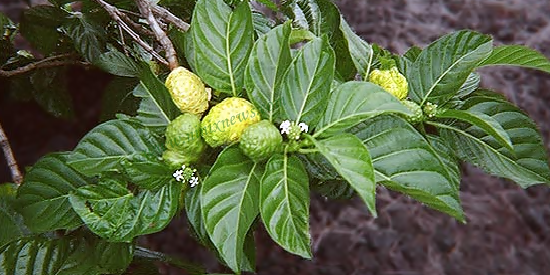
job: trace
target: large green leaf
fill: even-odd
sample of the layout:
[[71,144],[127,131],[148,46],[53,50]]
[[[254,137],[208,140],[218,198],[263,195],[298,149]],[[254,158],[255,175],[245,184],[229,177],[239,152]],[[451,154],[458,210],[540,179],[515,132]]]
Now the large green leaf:
[[160,156],[149,154],[150,153],[141,152],[130,156],[130,157],[121,161],[123,169],[130,182],[143,189],[156,190],[168,184],[173,179],[172,172],[174,171],[165,164]]
[[96,127],[83,137],[76,147],[68,162],[72,167],[83,174],[91,176],[110,171],[119,171],[119,167],[120,161],[127,158],[135,153],[142,152],[148,152],[152,154],[161,155],[163,149],[162,144],[158,138],[150,130],[134,120],[124,119],[117,119],[108,121]]
[[377,216],[375,203],[376,189],[376,183],[374,170],[371,158],[368,150],[360,139],[353,135],[349,134],[343,134],[320,140],[311,139],[320,152],[361,197],[374,217]]
[[343,84],[337,87],[331,94],[323,117],[317,127],[314,137],[322,135],[329,135],[341,132],[353,126],[370,117],[386,113],[394,113],[411,114],[407,107],[403,106],[397,98],[386,92],[380,86],[367,82],[363,82],[351,81]]
[[56,117],[69,118],[74,117],[72,98],[66,87],[67,80],[65,76],[65,68],[61,67],[55,68],[42,68],[34,71],[30,77],[30,81],[32,85],[32,94],[36,102],[46,111]]
[[116,50],[112,50],[105,53],[100,54],[97,60],[97,66],[103,70],[111,74],[119,76],[130,77],[139,77],[142,69],[137,62],[130,57]]
[[297,122],[305,122],[311,127],[315,126],[321,117],[322,112],[326,108],[329,94],[334,75],[334,64],[335,59],[334,52],[325,38],[317,38],[304,45],[300,51],[295,56],[288,70],[283,79],[281,90],[281,100],[280,100],[282,115],[285,118]]
[[185,206],[185,210],[188,221],[191,226],[192,232],[195,238],[203,245],[214,250],[215,250],[215,247],[210,239],[204,223],[203,218],[201,207],[200,187],[196,187],[186,191],[184,200]]
[[362,140],[369,150],[376,173],[376,181],[391,189],[396,190],[409,195],[413,198],[422,202],[435,209],[451,215],[459,220],[464,221],[464,215],[458,197],[459,179],[454,172],[458,164],[448,159],[448,154],[441,154],[429,144],[421,134],[404,119],[395,116],[385,115],[370,119],[354,127],[350,131]]
[[490,55],[483,61],[478,66],[506,65],[509,65],[525,67],[539,70],[550,74],[550,62],[546,56],[537,51],[522,45],[503,45],[494,48]]
[[366,79],[372,68],[374,61],[374,52],[371,46],[360,37],[352,30],[347,22],[341,17],[341,24],[340,28],[347,42],[351,58],[356,68],[358,73],[365,79]]
[[254,30],[252,20],[252,13],[247,2],[240,3],[234,11],[222,0],[199,0],[196,4],[191,25],[191,33],[194,46],[192,53],[193,57],[188,59],[194,60],[194,71],[200,76],[203,81],[216,90],[236,96],[242,93],[245,69],[249,54],[253,45]]
[[73,210],[67,198],[68,194],[81,186],[86,185],[89,181],[66,164],[69,153],[55,153],[47,155],[36,162],[26,175],[23,183],[18,190],[17,198],[18,210],[23,216],[26,224],[31,231],[39,233],[62,229],[75,229],[83,223],[78,216]]
[[227,147],[218,157],[208,176],[201,185],[200,200],[205,227],[212,241],[226,264],[235,272],[240,273],[241,265],[245,256],[243,252],[246,235],[259,212],[258,202],[260,187],[261,167],[247,157],[236,147]]
[[286,155],[274,155],[267,161],[265,172],[261,180],[260,201],[260,210],[262,219],[266,229],[273,240],[284,248],[288,252],[299,255],[306,258],[311,258],[311,237],[309,231],[309,183],[307,173],[301,161],[295,156],[290,156]]
[[28,237],[18,240],[0,248],[0,274],[9,275],[87,275],[120,274],[125,270],[132,260],[133,254],[133,245],[124,243],[110,243],[93,236],[67,236],[59,239],[48,239],[41,237]]
[[245,76],[245,81],[247,93],[249,98],[259,111],[262,118],[272,121],[276,118],[279,118],[279,106],[277,103],[280,97],[281,89],[281,82],[286,71],[292,60],[290,52],[289,37],[291,30],[291,24],[288,22],[277,27],[259,38],[254,45],[249,59]]
[[93,21],[85,15],[81,14],[82,16],[68,20],[63,26],[66,33],[72,40],[75,45],[76,50],[83,56],[86,61],[94,63],[106,49],[105,45],[106,35],[106,31],[98,23]]
[[117,114],[136,115],[140,103],[140,99],[134,96],[133,93],[134,88],[139,84],[139,80],[135,78],[123,77],[113,77],[113,78],[104,90],[101,104],[102,108],[100,117],[100,121],[103,122],[115,118]]
[[355,75],[356,71],[352,58],[344,30],[341,29],[341,15],[337,7],[333,1],[327,0],[298,0],[294,1],[283,1],[283,5],[292,10],[291,16],[296,20],[301,20],[297,18],[303,16],[303,26],[317,36],[328,35],[328,40],[335,52],[336,59],[336,74],[342,81],[350,80]]
[[465,97],[470,94],[474,92],[479,86],[481,81],[481,76],[477,73],[471,73],[466,80],[459,90],[456,96],[460,98]]
[[510,138],[506,132],[502,127],[497,120],[483,113],[478,112],[471,110],[462,110],[448,109],[443,112],[437,114],[436,117],[441,118],[446,118],[462,120],[482,129],[488,134],[494,138],[504,147],[510,150],[513,150],[512,145]]
[[0,247],[25,235],[28,234],[28,230],[23,222],[23,218],[20,214],[16,212],[15,207],[15,200],[17,189],[17,185],[9,183],[0,184]]
[[158,232],[165,228],[171,220],[177,210],[182,189],[182,183],[173,181],[156,190],[141,190],[135,195],[126,188],[125,184],[115,180],[102,180],[98,184],[81,187],[69,196],[71,205],[90,230],[103,238],[113,242],[130,242],[137,236]]
[[157,134],[163,134],[170,121],[177,117],[181,112],[174,103],[166,87],[153,73],[150,68],[143,68],[140,75],[141,85],[137,85],[133,93],[135,96],[141,98],[141,103],[138,112],[137,119],[144,125],[150,128]]
[[423,105],[427,102],[441,105],[445,103],[457,93],[472,71],[476,68],[480,61],[484,60],[491,52],[492,48],[492,41],[490,37],[473,31],[463,30],[446,35],[431,44],[425,49],[421,53],[416,60],[407,71],[407,78],[409,82],[409,95],[414,102]]
[[498,95],[494,96],[486,92],[482,93],[476,92],[467,98],[462,108],[467,111],[482,113],[496,120],[510,138],[514,151],[510,150],[503,146],[493,137],[480,128],[475,126],[462,125],[457,123],[448,125],[441,123],[429,122],[438,128],[443,138],[457,151],[457,155],[463,160],[471,163],[494,175],[512,180],[518,183],[521,187],[526,188],[538,183],[550,183],[550,172],[547,155],[539,132],[534,122],[518,108],[503,99]]
[[23,12],[20,24],[20,31],[26,40],[30,42],[32,46],[43,54],[47,55],[55,51],[58,47],[58,42],[61,37],[61,35],[58,29],[63,23],[69,14],[63,10],[58,8],[41,5],[43,6],[38,6],[27,9]]

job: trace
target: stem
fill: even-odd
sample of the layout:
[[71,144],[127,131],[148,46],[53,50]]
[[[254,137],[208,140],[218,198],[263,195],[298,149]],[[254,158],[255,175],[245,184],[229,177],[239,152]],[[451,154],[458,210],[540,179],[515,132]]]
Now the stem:
[[49,57],[39,61],[31,63],[21,67],[19,67],[13,70],[0,70],[0,76],[9,77],[17,75],[26,73],[33,70],[41,68],[54,67],[58,66],[73,65],[90,66],[89,63],[78,60],[58,60],[66,57],[73,56],[70,54],[63,54]]
[[9,144],[9,142],[7,136],[6,136],[1,124],[0,125],[0,146],[2,149],[9,168],[11,172],[12,180],[19,186],[22,182],[23,178],[16,161],[14,157],[13,152]]
[[195,263],[187,262],[177,258],[160,252],[148,250],[147,248],[136,246],[134,251],[134,255],[148,260],[157,261],[167,263],[176,267],[182,268],[190,274],[204,274],[206,273],[205,269],[201,266]]
[[190,24],[182,20],[164,8],[156,5],[152,7],[152,12],[157,16],[173,24],[179,29],[184,32],[188,31],[190,27]]
[[157,40],[162,46],[165,52],[165,56],[168,61],[169,66],[171,70],[172,70],[179,66],[176,52],[174,47],[171,41],[161,27],[158,22],[153,13],[152,9],[151,2],[147,0],[134,0],[139,9],[141,13],[147,21]]

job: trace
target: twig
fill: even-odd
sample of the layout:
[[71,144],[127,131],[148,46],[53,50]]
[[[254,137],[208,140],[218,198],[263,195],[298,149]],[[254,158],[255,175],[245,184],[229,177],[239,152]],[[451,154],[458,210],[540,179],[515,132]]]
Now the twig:
[[2,149],[9,168],[11,172],[12,179],[16,184],[20,185],[22,182],[23,178],[18,166],[14,157],[13,152],[10,146],[6,135],[0,123],[0,146]]
[[97,3],[105,10],[109,13],[110,17],[118,23],[131,37],[135,41],[160,62],[166,65],[170,64],[161,56],[148,44],[140,38],[138,34],[131,29],[126,23],[125,21],[121,19],[121,12],[116,8],[103,0],[93,0]]
[[89,66],[89,63],[78,60],[59,60],[65,57],[72,56],[69,54],[64,54],[62,55],[58,55],[49,57],[33,63],[31,63],[13,70],[0,70],[0,76],[6,77],[10,77],[16,75],[21,74],[40,68],[52,67],[68,65],[76,65]]
[[135,0],[136,4],[139,8],[140,12],[145,18],[159,43],[161,44],[165,52],[165,56],[168,61],[170,69],[174,69],[179,66],[178,64],[177,55],[173,45],[171,41],[166,34],[162,29],[154,15],[152,9],[151,3],[147,0]]
[[132,26],[132,28],[143,35],[149,36],[153,36],[154,35],[153,32],[150,31],[142,26],[142,25],[131,20],[128,15],[124,13],[120,13],[120,15],[121,19],[125,21],[128,24]]
[[152,9],[153,13],[157,16],[173,24],[179,29],[185,32],[189,30],[190,26],[191,25],[177,17],[169,11],[162,7],[156,5],[152,7]]

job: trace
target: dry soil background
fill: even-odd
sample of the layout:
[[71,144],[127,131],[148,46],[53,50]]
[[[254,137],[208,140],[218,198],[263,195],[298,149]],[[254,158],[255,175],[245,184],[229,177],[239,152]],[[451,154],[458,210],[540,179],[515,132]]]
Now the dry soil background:
[[[407,198],[381,188],[378,192],[379,219],[373,220],[359,200],[344,202],[326,201],[312,194],[311,219],[314,257],[311,261],[292,256],[276,246],[261,228],[256,235],[258,256],[257,269],[259,274],[279,275],[310,274],[376,274],[399,275],[441,274],[504,275],[537,275],[550,274],[550,189],[539,187],[522,190],[512,183],[486,175],[475,168],[465,167],[461,196],[468,219],[468,224],[459,224],[449,217],[429,209]],[[365,39],[401,53],[414,44],[425,45],[447,32],[466,28],[492,34],[496,43],[523,44],[536,48],[550,57],[550,2],[546,0],[469,0],[462,1],[423,0],[340,0],[336,2],[353,28]],[[550,76],[528,70],[508,68],[483,69],[483,85],[502,93],[529,113],[541,128],[548,149],[550,138]],[[197,245],[187,232],[185,217],[173,221],[166,231],[143,238],[143,242],[152,248],[184,257],[207,265],[212,272],[223,270],[210,253]],[[20,125],[12,122],[6,130],[15,139],[16,151],[28,166],[41,154],[29,155],[34,141],[24,136],[41,130],[20,130]],[[87,126],[81,126],[77,130],[63,134],[56,133],[58,141],[48,148],[47,142],[40,151],[70,149]],[[0,102],[0,122],[11,121],[13,117],[4,103]],[[181,274],[178,270],[160,266],[164,274]],[[93,115],[83,112],[80,116],[93,125]],[[82,102],[87,102],[94,96],[87,96]]]

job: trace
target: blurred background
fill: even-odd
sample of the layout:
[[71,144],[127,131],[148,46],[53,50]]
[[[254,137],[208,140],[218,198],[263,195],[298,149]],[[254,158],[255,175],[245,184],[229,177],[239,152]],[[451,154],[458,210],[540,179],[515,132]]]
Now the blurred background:
[[[313,193],[311,205],[311,228],[314,256],[312,260],[304,260],[285,252],[273,243],[261,227],[257,232],[257,273],[274,275],[283,274],[354,274],[419,275],[423,274],[522,275],[548,274],[550,261],[550,188],[539,186],[524,191],[511,182],[492,177],[472,167],[464,166],[461,187],[461,198],[467,217],[467,223],[463,224],[396,193],[379,187],[378,202],[379,218],[375,220],[370,217],[363,203],[356,199],[349,201],[327,201]],[[368,42],[377,43],[397,53],[402,53],[414,44],[424,46],[447,32],[462,29],[471,29],[492,35],[497,44],[524,44],[550,56],[550,2],[546,0],[335,0],[338,6],[354,30]],[[31,165],[41,156],[52,151],[71,150],[85,133],[98,123],[104,91],[112,77],[94,69],[73,68],[67,74],[66,83],[74,104],[74,117],[70,119],[57,119],[46,113],[33,101],[25,102],[8,96],[6,82],[0,79],[0,120],[10,141],[17,160],[22,167]],[[528,113],[541,129],[547,149],[550,148],[550,76],[527,69],[491,67],[490,71],[482,69],[482,86],[500,92]],[[198,245],[188,233],[186,220],[184,216],[175,219],[165,231],[144,237],[140,241],[149,248],[176,255],[204,264],[212,272],[228,271],[218,264],[212,253]],[[0,0],[0,10],[17,22],[20,13],[27,5],[25,1],[13,0]],[[10,176],[3,157],[0,161],[0,182],[10,181]],[[158,265],[164,274],[183,274],[180,270]],[[44,0],[30,0],[35,6]],[[27,47],[24,41],[18,40],[20,47]]]

